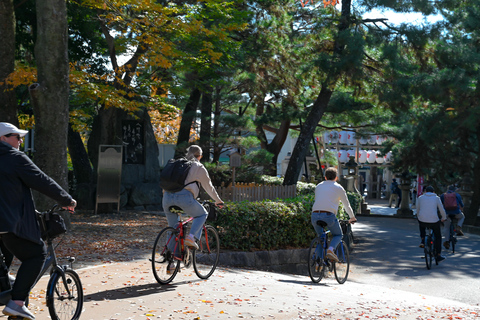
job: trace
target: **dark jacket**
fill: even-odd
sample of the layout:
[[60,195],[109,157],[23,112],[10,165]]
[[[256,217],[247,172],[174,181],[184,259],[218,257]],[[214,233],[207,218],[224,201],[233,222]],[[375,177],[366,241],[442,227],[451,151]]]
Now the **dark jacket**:
[[37,221],[31,189],[36,190],[55,200],[62,206],[69,206],[73,198],[53,180],[44,173],[22,152],[1,141],[0,143],[0,233],[7,232],[13,233],[17,236],[37,243],[41,243],[41,236],[39,226]]

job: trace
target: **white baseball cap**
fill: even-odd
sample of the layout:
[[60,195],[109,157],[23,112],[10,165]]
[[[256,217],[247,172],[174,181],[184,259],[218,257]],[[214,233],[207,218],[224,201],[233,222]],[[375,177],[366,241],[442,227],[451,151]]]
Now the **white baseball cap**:
[[24,137],[28,132],[29,131],[19,129],[15,126],[9,123],[5,122],[0,122],[0,136],[4,136],[8,134],[15,133],[20,135],[20,137]]

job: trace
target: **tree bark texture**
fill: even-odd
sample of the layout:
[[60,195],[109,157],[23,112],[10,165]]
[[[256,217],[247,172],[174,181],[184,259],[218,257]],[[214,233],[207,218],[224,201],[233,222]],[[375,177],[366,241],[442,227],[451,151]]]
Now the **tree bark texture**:
[[[334,89],[336,81],[340,76],[340,72],[336,69],[332,69],[322,85],[321,90],[302,128],[293,151],[286,171],[283,184],[288,185],[296,184],[308,149],[309,144],[316,128],[327,108]],[[341,17],[338,27],[338,34],[335,40],[332,61],[333,65],[337,59],[342,59],[342,55],[344,51],[345,43],[341,39],[342,32],[348,29],[351,23],[350,19],[351,13],[351,0],[342,0]]]
[[[68,103],[69,93],[68,35],[66,2],[62,0],[45,0],[36,2],[37,20],[37,41],[35,45],[35,56],[39,82],[30,86],[30,92],[35,118],[35,128],[36,140],[34,160],[38,166],[64,188],[68,191],[67,168],[67,144],[69,113],[69,107]],[[37,201],[41,209],[51,203],[50,199],[43,197]]]
[[15,16],[13,0],[0,0],[0,37],[1,41],[0,50],[0,99],[2,106],[0,109],[0,122],[8,122],[18,126],[17,109],[17,102],[15,92],[11,86],[9,86],[5,83],[5,79],[14,71],[15,55]]
[[[477,218],[480,205],[480,185],[478,182],[480,178],[480,155],[477,155],[473,168],[473,179],[474,183],[472,184],[472,188],[473,194],[471,200],[470,206],[468,208],[465,213],[465,224],[476,225]],[[476,135],[478,140],[480,137],[480,126],[477,126],[477,130]]]
[[313,134],[317,126],[326,110],[332,94],[332,92],[328,87],[324,85],[311,110],[308,115],[306,120],[302,128],[289,161],[283,184],[288,185],[296,184],[309,146]]
[[212,102],[213,104],[212,95],[212,89],[213,88],[209,87],[202,93],[201,112],[200,137],[199,144],[203,151],[203,155],[202,160],[205,161],[209,161],[210,157],[210,147],[212,127]]
[[177,146],[175,154],[176,157],[184,154],[188,144],[190,136],[190,132],[193,122],[196,118],[196,114],[201,96],[201,92],[197,87],[193,88],[187,103],[184,110],[181,121],[177,143]]

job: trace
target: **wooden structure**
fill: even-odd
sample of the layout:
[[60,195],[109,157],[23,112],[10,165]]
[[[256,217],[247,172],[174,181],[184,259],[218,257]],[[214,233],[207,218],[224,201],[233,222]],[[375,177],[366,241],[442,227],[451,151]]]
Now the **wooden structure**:
[[234,187],[230,186],[226,187],[216,187],[217,192],[222,200],[227,201],[241,201],[245,200],[250,201],[260,201],[266,199],[272,200],[277,199],[282,199],[291,198],[296,196],[296,185],[285,186],[279,185],[263,185],[240,183],[236,183]]

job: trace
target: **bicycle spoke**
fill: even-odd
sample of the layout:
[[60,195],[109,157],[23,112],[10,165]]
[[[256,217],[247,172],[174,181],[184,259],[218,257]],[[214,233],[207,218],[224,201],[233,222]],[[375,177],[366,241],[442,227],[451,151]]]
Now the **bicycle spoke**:
[[343,284],[347,279],[349,272],[349,252],[347,247],[344,241],[342,241],[337,247],[335,252],[339,260],[339,262],[335,262],[334,265],[334,272],[338,283]]
[[219,260],[220,250],[220,242],[218,234],[215,228],[206,224],[202,233],[199,243],[199,249],[195,250],[194,251],[193,265],[195,272],[199,278],[203,279],[207,279],[212,275],[216,268]]
[[312,242],[309,249],[308,258],[308,269],[309,275],[311,279],[314,283],[318,283],[323,277],[325,267],[323,261],[323,244],[319,238],[315,238]]
[[151,258],[153,274],[158,283],[165,284],[171,282],[178,272],[180,261],[174,259],[173,253],[179,248],[175,240],[176,234],[176,230],[170,227],[166,227],[157,235],[152,252],[152,258]]
[[51,318],[57,320],[75,320],[80,318],[83,305],[83,289],[78,274],[72,270],[65,270],[64,276],[58,271],[52,274],[51,278],[47,287],[47,304]]

